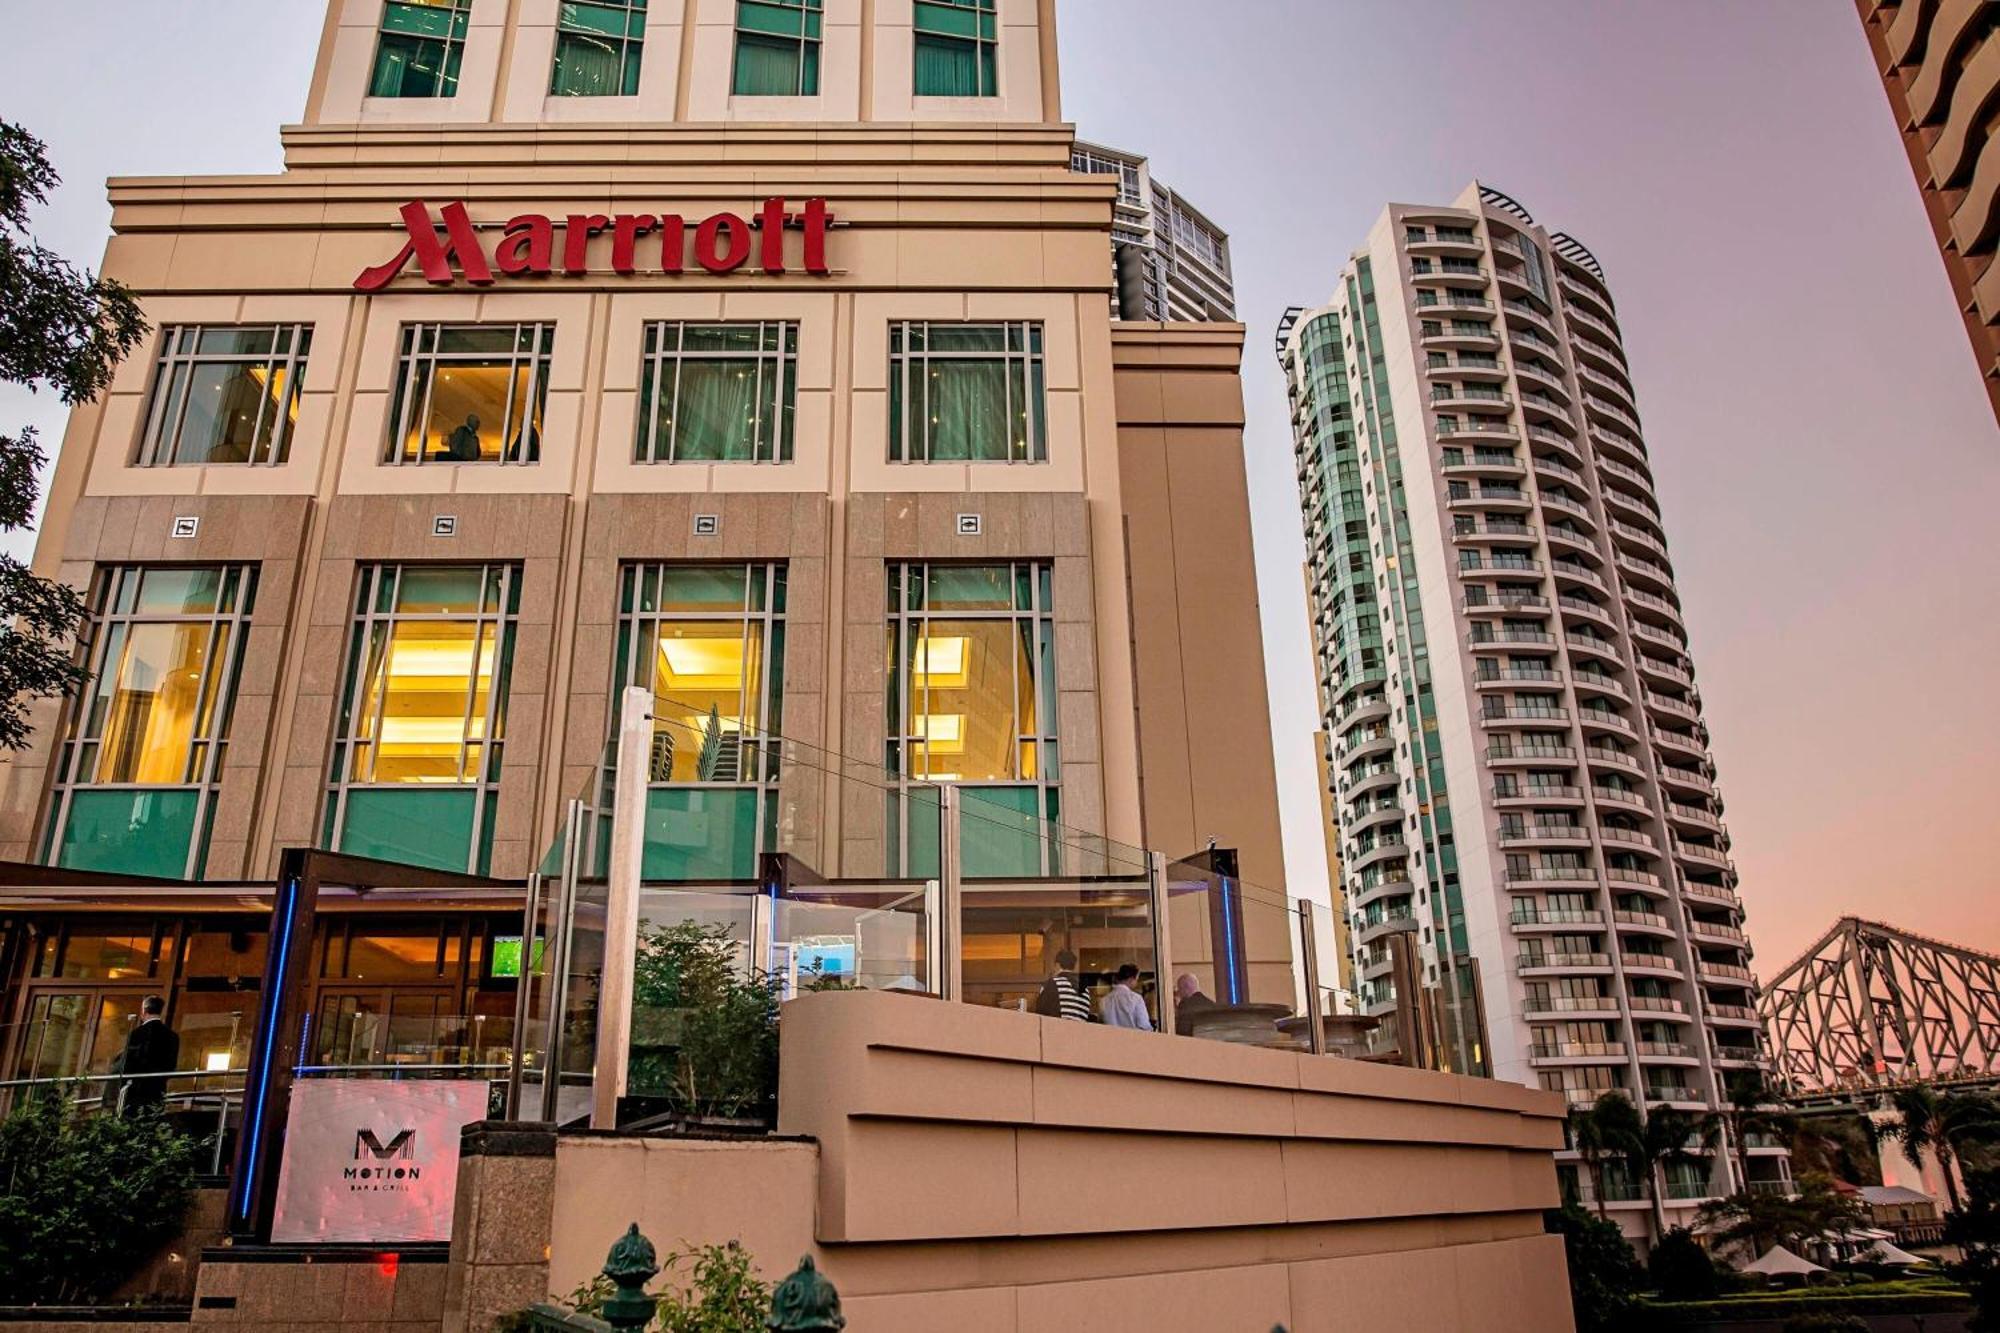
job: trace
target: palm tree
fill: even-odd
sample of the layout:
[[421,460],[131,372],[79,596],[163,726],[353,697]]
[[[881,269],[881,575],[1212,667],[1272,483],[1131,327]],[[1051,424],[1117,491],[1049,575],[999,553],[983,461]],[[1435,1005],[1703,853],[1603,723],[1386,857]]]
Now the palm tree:
[[1921,1153],[1928,1150],[1934,1155],[1944,1180],[1952,1212],[1960,1211],[1962,1204],[1956,1174],[1960,1159],[1968,1154],[1980,1157],[2000,1139],[2000,1104],[1989,1093],[1953,1092],[1940,1096],[1930,1085],[1918,1084],[1895,1090],[1889,1099],[1901,1122],[1881,1127],[1881,1136],[1899,1143],[1915,1165],[1922,1169]]
[[1778,1096],[1761,1072],[1750,1071],[1727,1080],[1724,1087],[1724,1105],[1719,1114],[1727,1132],[1736,1181],[1739,1187],[1747,1189],[1747,1137],[1752,1134],[1766,1134],[1787,1142],[1793,1137],[1796,1118],[1783,1110]]
[[1665,1236],[1667,1229],[1663,1167],[1669,1164],[1700,1160],[1699,1154],[1688,1147],[1689,1141],[1698,1139],[1712,1144],[1719,1135],[1720,1123],[1712,1116],[1698,1116],[1671,1108],[1658,1108],[1647,1114],[1629,1159],[1635,1177],[1645,1179],[1653,1205],[1656,1236]]
[[1637,1109],[1621,1091],[1606,1091],[1589,1107],[1571,1107],[1568,1118],[1569,1137],[1572,1145],[1581,1157],[1590,1177],[1599,1219],[1605,1218],[1607,1201],[1604,1183],[1604,1163],[1611,1158],[1630,1163],[1639,1157],[1643,1140],[1643,1126]]

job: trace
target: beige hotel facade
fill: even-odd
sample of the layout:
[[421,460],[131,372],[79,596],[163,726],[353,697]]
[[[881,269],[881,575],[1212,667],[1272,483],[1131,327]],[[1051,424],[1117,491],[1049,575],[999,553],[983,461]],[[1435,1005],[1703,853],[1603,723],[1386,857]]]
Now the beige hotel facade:
[[[303,123],[284,129],[285,171],[270,177],[116,179],[105,273],[136,289],[155,331],[100,400],[75,412],[56,466],[36,566],[93,592],[92,692],[83,704],[39,713],[35,749],[8,764],[3,851],[13,860],[197,880],[260,880],[283,847],[311,845],[506,878],[523,876],[600,759],[618,686],[649,683],[704,743],[655,754],[661,816],[726,824],[687,875],[748,875],[751,850],[839,814],[730,753],[730,732],[766,732],[895,776],[961,781],[1007,807],[1126,843],[1191,851],[1211,836],[1240,849],[1246,878],[1283,887],[1241,451],[1238,327],[1114,323],[1108,251],[1114,186],[1070,171],[1071,130],[1060,123],[1051,4],[898,2],[613,4],[630,35],[575,45],[552,0],[411,4],[331,3]],[[879,874],[901,868],[851,811],[845,838],[812,856],[828,872]],[[787,56],[776,38],[760,66],[730,52],[788,22],[798,95],[741,95]],[[914,96],[913,52],[964,83],[960,95]],[[571,77],[604,95],[556,94]]]

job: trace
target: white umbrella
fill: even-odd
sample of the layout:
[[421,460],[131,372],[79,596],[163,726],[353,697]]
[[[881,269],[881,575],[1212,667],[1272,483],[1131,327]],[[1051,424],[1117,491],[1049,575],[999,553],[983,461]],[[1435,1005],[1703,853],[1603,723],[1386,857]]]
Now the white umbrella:
[[1774,1246],[1761,1257],[1743,1267],[1740,1271],[1770,1276],[1805,1275],[1826,1272],[1824,1268],[1804,1259],[1781,1246]]
[[1880,1240],[1858,1257],[1857,1262],[1890,1267],[1904,1267],[1928,1265],[1931,1261],[1900,1249],[1886,1240]]

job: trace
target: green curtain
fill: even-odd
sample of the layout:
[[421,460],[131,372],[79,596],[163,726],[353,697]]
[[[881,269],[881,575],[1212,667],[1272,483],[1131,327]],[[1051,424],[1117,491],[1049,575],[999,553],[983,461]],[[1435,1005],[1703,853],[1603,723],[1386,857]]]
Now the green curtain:
[[691,360],[680,363],[673,413],[674,446],[672,457],[677,460],[741,461],[755,459],[755,425],[758,406],[758,361],[757,360]]
[[385,35],[382,39],[378,50],[369,95],[376,97],[398,97],[404,95],[403,83],[410,52],[404,44]]
[[816,78],[810,79],[814,87],[805,87],[801,77],[801,61],[805,54],[805,44],[801,41],[765,38],[738,32],[733,94],[745,96],[778,96],[809,95],[816,92]]
[[553,95],[582,96],[613,96],[622,94],[623,87],[620,52],[616,44],[575,33],[560,33],[551,91]]
[[920,404],[927,388],[930,441],[929,458],[935,461],[1004,461],[1010,457],[1008,406],[1009,365],[1003,360],[979,361],[929,361],[930,381],[917,387]]
[[915,94],[921,96],[980,96],[978,44],[917,33],[915,40]]

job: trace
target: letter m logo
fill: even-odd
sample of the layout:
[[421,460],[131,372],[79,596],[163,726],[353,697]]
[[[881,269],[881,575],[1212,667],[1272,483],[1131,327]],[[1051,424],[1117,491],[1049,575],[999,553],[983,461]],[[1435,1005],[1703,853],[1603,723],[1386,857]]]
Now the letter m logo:
[[385,1146],[371,1129],[358,1130],[354,1155],[357,1160],[362,1159],[365,1148],[377,1160],[408,1159],[413,1156],[415,1130],[406,1129],[396,1134]]

